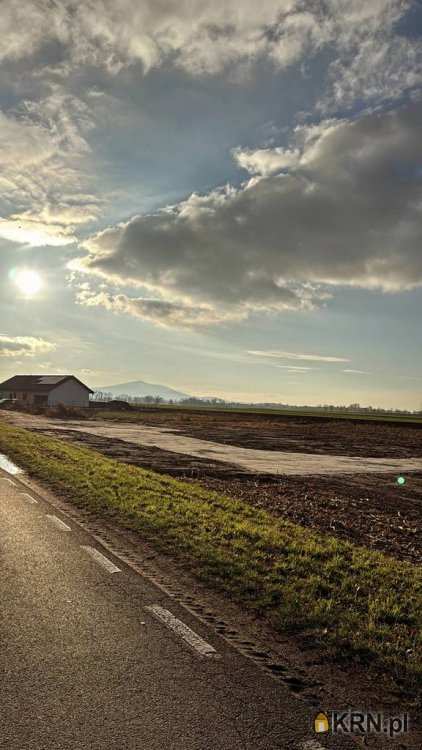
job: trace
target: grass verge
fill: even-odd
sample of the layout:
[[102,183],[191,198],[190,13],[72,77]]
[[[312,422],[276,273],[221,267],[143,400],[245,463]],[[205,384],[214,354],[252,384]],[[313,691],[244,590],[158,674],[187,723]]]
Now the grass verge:
[[226,498],[203,488],[109,459],[92,450],[75,446],[2,423],[0,427],[0,450],[35,478],[71,498],[76,505],[101,513],[112,514],[124,525],[136,529],[157,547],[178,557],[200,578],[262,614],[280,631],[312,631],[318,639],[344,653],[357,654],[388,669],[395,678],[408,687],[422,686],[422,569],[283,520],[240,501]]

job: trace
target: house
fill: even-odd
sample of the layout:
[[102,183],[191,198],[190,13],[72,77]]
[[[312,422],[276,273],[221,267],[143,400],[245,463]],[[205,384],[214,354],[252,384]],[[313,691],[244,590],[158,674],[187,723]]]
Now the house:
[[25,403],[43,406],[51,406],[61,403],[72,406],[89,407],[89,395],[94,392],[73,375],[17,375],[0,384],[0,398],[7,398],[16,399]]

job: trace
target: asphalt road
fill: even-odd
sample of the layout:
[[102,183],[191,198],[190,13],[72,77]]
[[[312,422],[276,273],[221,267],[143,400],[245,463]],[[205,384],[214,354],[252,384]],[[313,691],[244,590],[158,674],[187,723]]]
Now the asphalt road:
[[[0,748],[15,750],[268,750],[316,750],[320,747],[350,748],[350,741],[313,734],[311,730],[312,709],[264,673],[158,589],[105,551],[87,534],[42,499],[34,495],[15,478],[0,472],[0,667],[1,673]],[[105,556],[107,563],[92,552],[93,548]]]

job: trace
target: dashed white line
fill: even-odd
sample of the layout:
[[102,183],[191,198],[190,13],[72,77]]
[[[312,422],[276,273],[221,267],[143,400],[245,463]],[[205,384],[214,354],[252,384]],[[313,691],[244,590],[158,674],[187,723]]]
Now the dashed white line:
[[216,649],[204,640],[190,628],[180,620],[175,617],[169,610],[157,605],[154,605],[144,608],[150,612],[178,635],[201,655],[207,657],[218,656]]
[[54,525],[59,529],[63,531],[71,531],[71,528],[58,517],[54,515],[51,515],[47,514],[47,519]]
[[9,483],[14,486],[17,486],[15,482],[12,480],[6,477],[0,477],[0,479]]
[[301,744],[301,750],[326,750],[326,748],[320,744],[320,743],[315,740],[311,739]]
[[113,562],[103,555],[96,549],[90,546],[81,545],[82,549],[84,549],[88,554],[108,571],[108,572],[113,573],[122,572]]
[[36,499],[27,493],[20,492],[21,496],[23,497],[29,502],[33,504],[37,504],[38,502]]

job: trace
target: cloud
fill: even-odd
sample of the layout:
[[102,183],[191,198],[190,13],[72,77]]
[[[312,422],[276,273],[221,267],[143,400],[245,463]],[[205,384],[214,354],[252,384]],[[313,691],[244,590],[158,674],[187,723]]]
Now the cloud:
[[239,148],[234,150],[233,155],[239,166],[246,170],[252,174],[258,174],[264,176],[268,176],[274,173],[283,171],[289,168],[298,166],[301,154],[299,149],[280,148],[276,148],[256,149],[257,150],[247,149],[243,150]]
[[3,34],[0,46],[0,58],[16,60],[33,54],[49,41],[60,45],[69,66],[85,64],[103,67],[113,74],[136,62],[142,62],[145,72],[170,60],[191,73],[216,73],[237,62],[254,60],[262,56],[270,57],[278,66],[285,66],[301,57],[308,48],[316,49],[333,35],[334,29],[328,14],[326,19],[317,9],[305,11],[301,0],[261,0],[259,6],[252,0],[243,0],[241,8],[236,0],[216,0],[213,4],[203,0],[169,0],[159,3],[154,0],[120,0],[117,6],[114,0],[87,0],[83,4],[73,0],[65,0],[52,4],[37,0],[21,5],[12,0],[3,0],[1,9]]
[[[334,57],[332,73],[344,78],[343,89],[350,91],[352,87],[364,91],[382,77],[383,63],[387,63],[383,86],[388,80],[387,73],[392,72],[393,87],[407,83],[405,72],[411,77],[414,43],[396,32],[397,23],[409,10],[409,3],[401,0],[332,0],[305,3],[301,0],[245,0],[239,5],[238,0],[167,0],[161,3],[154,0],[120,0],[118,4],[113,0],[62,0],[53,3],[37,0],[19,3],[14,0],[1,0],[2,37],[0,43],[0,60],[17,61],[34,55],[50,44],[59,48],[61,62],[56,67],[64,76],[74,68],[82,65],[99,67],[115,74],[133,64],[141,63],[145,72],[163,65],[172,64],[194,75],[215,74],[238,65],[248,65],[259,59],[268,59],[277,67],[282,68],[303,61],[325,49]],[[369,74],[370,82],[365,81],[365,73]]]
[[[99,171],[91,151],[89,134],[95,126],[93,99],[105,94],[100,83],[105,73],[112,76],[131,66],[141,66],[145,74],[154,69],[175,67],[192,76],[228,75],[231,81],[243,79],[238,71],[246,71],[255,63],[266,59],[278,70],[296,64],[306,71],[314,56],[324,51],[329,62],[325,90],[318,105],[325,114],[363,101],[372,104],[399,97],[406,91],[413,91],[422,81],[422,41],[398,31],[398,23],[406,19],[408,3],[397,0],[330,0],[308,3],[298,0],[243,0],[241,8],[236,0],[166,0],[160,3],[153,0],[87,0],[82,3],[71,0],[29,0],[25,3],[3,0],[0,6],[1,27],[0,61],[13,72],[13,96],[23,92],[23,100],[10,111],[0,112],[0,237],[31,245],[65,245],[76,242],[81,228],[101,217],[102,201],[95,197],[95,176]],[[233,153],[237,163],[251,174],[266,177],[299,169],[303,156],[300,147],[238,149]],[[319,294],[306,298],[287,285],[285,291],[286,307],[312,307]],[[78,78],[96,68],[101,71],[94,85],[78,95]],[[196,196],[196,206],[204,212],[210,195],[203,200]],[[192,214],[195,200],[193,196],[186,208]]]
[[[328,355],[323,355],[307,353],[295,353],[286,351],[268,350],[249,350],[248,354],[261,357],[281,359],[327,362],[331,363],[334,362],[349,362],[351,359]],[[293,368],[296,369],[310,369],[308,368]]]
[[369,372],[363,371],[356,369],[344,369],[343,372],[349,374],[367,375],[371,374]]
[[104,292],[97,293],[82,289],[77,295],[76,299],[79,304],[89,307],[102,307],[116,313],[128,314],[154,323],[164,327],[179,327],[186,328],[219,324],[228,320],[233,320],[234,316],[220,314],[208,306],[197,306],[186,304],[179,304],[159,299],[143,298],[131,298],[124,294],[112,294]]
[[29,166],[35,166],[50,158],[54,152],[54,145],[46,129],[30,122],[11,117],[7,117],[3,112],[0,112],[0,163],[2,171],[16,164],[17,154],[19,154],[19,163],[24,167]]
[[56,349],[56,345],[41,338],[23,336],[13,337],[5,335],[0,335],[0,357],[6,357],[10,358],[15,357],[23,357],[21,356],[31,357],[53,351]]
[[75,228],[97,218],[101,209],[101,200],[85,190],[92,180],[87,174],[90,150],[85,136],[94,125],[85,104],[76,97],[67,94],[58,86],[51,86],[49,94],[37,102],[24,100],[13,113],[0,112],[0,197],[3,207],[0,219],[0,236],[13,241],[35,245],[64,245],[75,241]]
[[253,312],[280,312],[286,310],[308,310],[324,303],[334,286],[352,286],[393,292],[422,286],[421,226],[422,182],[419,168],[422,103],[414,103],[395,112],[369,114],[353,121],[331,119],[312,127],[298,127],[291,147],[296,163],[287,173],[252,177],[237,189],[229,186],[202,196],[194,195],[182,202],[151,215],[139,216],[89,237],[84,244],[87,255],[72,264],[73,269],[102,278],[104,282],[149,289],[152,296],[177,305],[212,308],[215,319],[228,316],[245,317]]
[[[285,369],[290,373],[296,372],[297,373],[303,373],[308,372],[314,369],[315,368],[298,366],[284,365],[274,365],[279,369]],[[260,353],[254,352],[258,356],[262,356]]]
[[269,54],[285,63],[299,55],[309,36],[316,33],[315,22],[311,15],[297,12],[298,3],[292,0],[262,0],[259,7],[251,0],[244,0],[241,10],[235,1],[209,3],[204,0],[168,0],[162,3],[149,0],[140,3],[135,0],[120,0],[118,5],[112,0],[87,0],[83,4],[70,0],[63,0],[59,3],[47,4],[41,0],[32,0],[25,8],[12,0],[2,0],[2,41],[0,47],[0,58],[18,59],[34,53],[49,41],[56,41],[67,51],[67,60],[72,64],[86,64],[100,66],[114,73],[139,60],[147,71],[172,57],[179,66],[193,72],[216,72],[236,60],[253,58],[261,54]]
[[342,47],[341,54],[333,59],[329,67],[327,89],[320,103],[320,109],[327,110],[343,107],[352,107],[356,100],[370,102],[373,106],[380,103],[384,99],[393,100],[402,96],[404,92],[414,90],[422,84],[422,43],[420,39],[394,34],[394,28],[398,18],[393,12],[386,22],[380,23],[379,27],[374,29],[372,25],[357,38],[353,38]]

